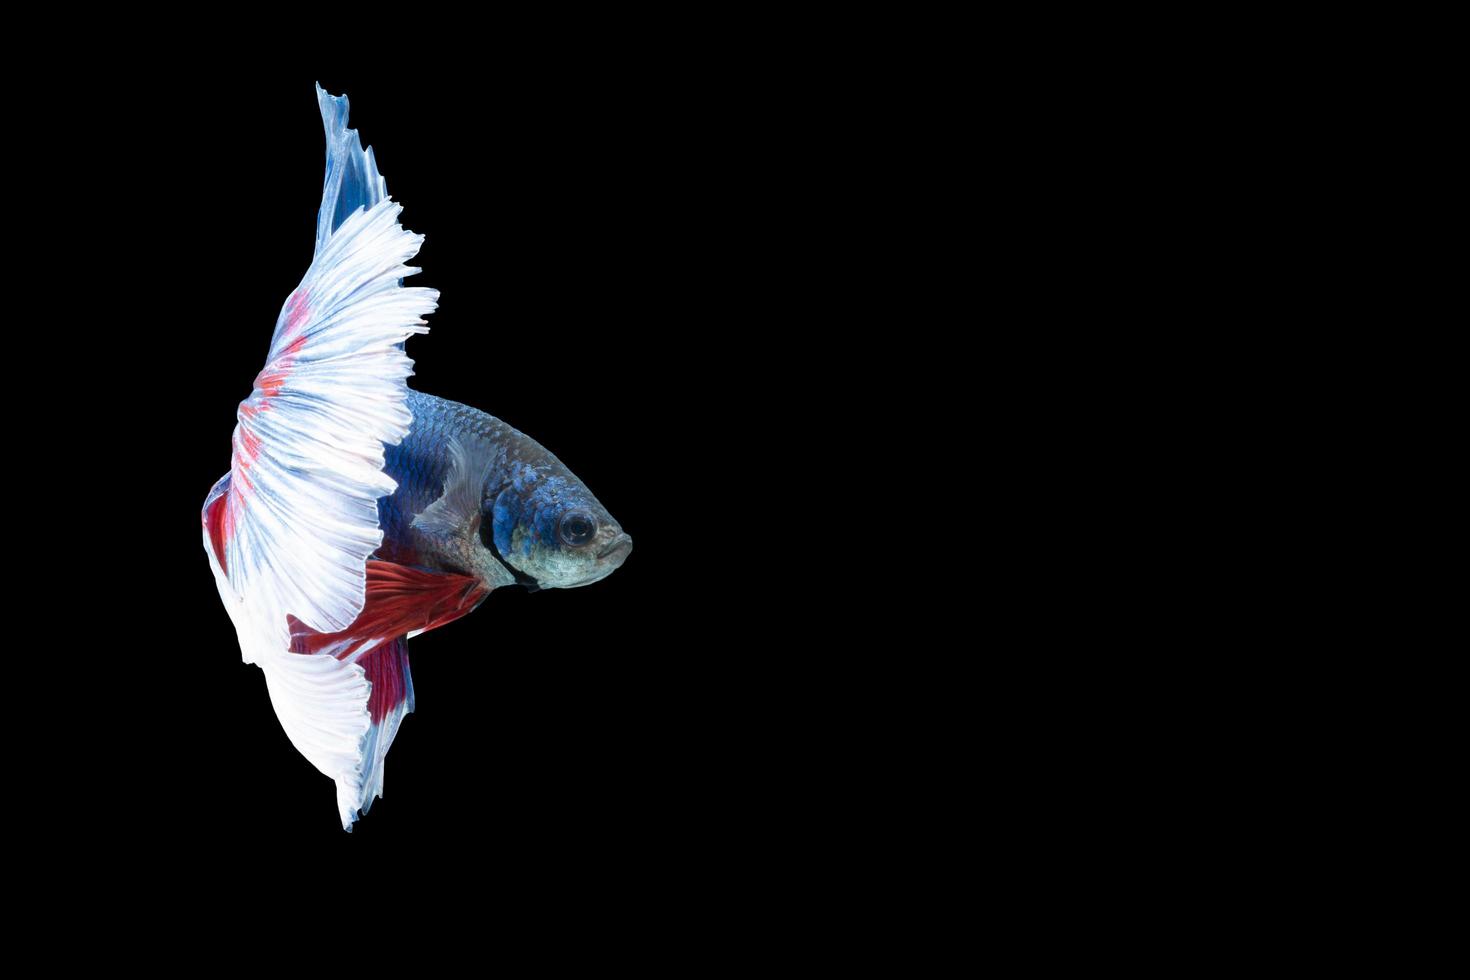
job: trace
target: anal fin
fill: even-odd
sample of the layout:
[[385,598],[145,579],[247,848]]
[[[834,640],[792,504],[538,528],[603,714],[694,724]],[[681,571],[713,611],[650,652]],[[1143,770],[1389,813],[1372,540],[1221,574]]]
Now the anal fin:
[[366,568],[366,594],[362,612],[344,631],[320,634],[293,617],[287,617],[291,633],[290,652],[306,658],[329,658],[359,667],[367,686],[365,705],[369,723],[358,745],[356,772],[337,779],[339,810],[349,831],[358,809],[365,813],[377,796],[382,796],[384,761],[404,716],[415,708],[408,655],[407,637],[436,628],[470,613],[489,592],[476,577],[451,573],[440,573],[380,560],[368,560]]

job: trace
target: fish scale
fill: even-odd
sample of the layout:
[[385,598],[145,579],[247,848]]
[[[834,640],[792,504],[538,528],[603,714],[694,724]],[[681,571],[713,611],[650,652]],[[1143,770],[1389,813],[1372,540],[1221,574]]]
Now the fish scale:
[[385,447],[385,472],[399,484],[393,495],[379,499],[379,516],[385,537],[376,557],[407,564],[433,567],[444,564],[441,556],[426,554],[423,540],[411,527],[413,519],[440,496],[451,464],[446,446],[449,438],[474,435],[496,447],[496,463],[490,478],[498,484],[508,469],[506,463],[511,449],[525,441],[519,432],[487,413],[473,407],[409,389],[407,403],[414,420],[406,437],[397,445]]

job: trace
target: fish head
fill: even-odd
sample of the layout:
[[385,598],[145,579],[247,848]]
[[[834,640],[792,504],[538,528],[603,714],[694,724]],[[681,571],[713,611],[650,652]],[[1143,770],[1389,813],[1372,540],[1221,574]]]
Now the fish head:
[[620,567],[632,551],[632,539],[575,475],[547,454],[545,459],[530,463],[512,462],[508,484],[487,490],[482,507],[481,530],[485,543],[516,576],[535,588],[575,588],[598,582]]

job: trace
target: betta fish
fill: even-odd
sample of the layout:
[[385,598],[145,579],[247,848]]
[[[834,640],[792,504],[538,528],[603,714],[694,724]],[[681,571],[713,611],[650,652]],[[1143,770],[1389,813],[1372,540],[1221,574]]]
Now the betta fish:
[[335,782],[339,816],[346,831],[383,791],[384,759],[404,716],[415,708],[407,641],[464,616],[498,587],[571,588],[595,583],[617,569],[631,553],[632,539],[574,474],[539,443],[481,410],[409,389],[412,362],[403,348],[408,336],[425,333],[439,294],[433,289],[403,286],[423,237],[403,229],[370,147],[364,151],[356,131],[347,128],[348,100],[316,88],[327,139],[326,172],[311,266],[278,315],[265,366],[238,410],[229,471],[209,490],[202,513],[204,547],[245,661],[261,667],[278,720],[300,753]]

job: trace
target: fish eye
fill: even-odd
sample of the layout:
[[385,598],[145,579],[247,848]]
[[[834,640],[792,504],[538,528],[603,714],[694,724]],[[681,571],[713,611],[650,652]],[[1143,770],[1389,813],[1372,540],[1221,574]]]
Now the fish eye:
[[559,532],[562,542],[571,547],[581,547],[590,542],[597,529],[597,523],[595,517],[584,511],[570,511],[560,519]]

